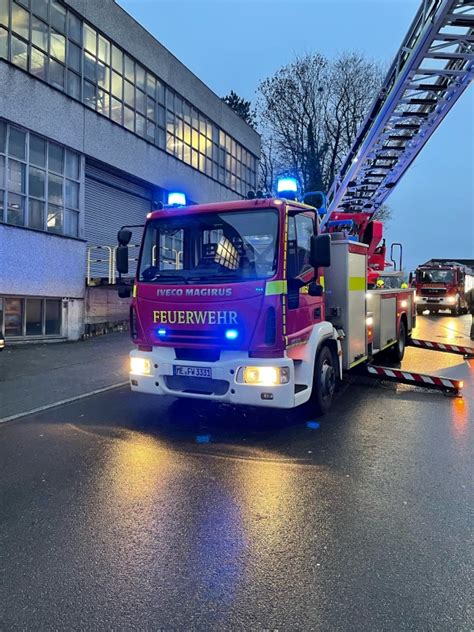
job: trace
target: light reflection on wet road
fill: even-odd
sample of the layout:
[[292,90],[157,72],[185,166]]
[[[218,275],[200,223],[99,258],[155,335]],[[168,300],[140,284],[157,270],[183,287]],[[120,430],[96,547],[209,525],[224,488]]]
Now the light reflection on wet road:
[[[135,395],[124,389],[90,398],[0,427],[0,629],[168,629],[191,630],[470,630],[473,626],[471,604],[472,567],[469,543],[471,535],[474,370],[455,356],[409,348],[403,368],[417,370],[464,371],[465,400],[413,388],[358,379],[344,385],[330,414],[316,421],[297,413],[274,413]],[[420,318],[416,337],[468,344],[469,319],[444,317]]]

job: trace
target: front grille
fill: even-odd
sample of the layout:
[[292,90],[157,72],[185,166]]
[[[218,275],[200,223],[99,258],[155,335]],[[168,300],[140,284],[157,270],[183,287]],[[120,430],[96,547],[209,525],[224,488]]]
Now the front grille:
[[197,330],[186,330],[170,329],[167,333],[166,337],[158,340],[161,342],[172,343],[189,344],[222,345],[223,337],[222,333]]
[[444,288],[426,288],[421,290],[421,296],[434,296],[439,297],[446,294],[446,289]]
[[176,360],[184,360],[202,362],[217,362],[220,358],[220,349],[208,349],[190,348],[186,348],[176,347],[175,350],[175,356]]
[[167,388],[174,391],[191,394],[216,395],[223,395],[229,390],[229,382],[224,380],[220,380],[208,378],[201,378],[185,376],[165,376],[164,378]]

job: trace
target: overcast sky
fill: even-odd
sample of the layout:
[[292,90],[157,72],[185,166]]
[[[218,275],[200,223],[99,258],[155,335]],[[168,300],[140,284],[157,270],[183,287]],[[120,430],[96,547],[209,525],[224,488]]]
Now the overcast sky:
[[[300,53],[318,51],[330,56],[345,51],[359,51],[371,58],[390,64],[419,6],[419,0],[118,0],[123,7],[213,90],[221,97],[232,89],[245,98],[253,100],[258,83]],[[405,265],[407,270],[432,257],[474,258],[474,89],[471,85],[442,123],[388,200],[393,209],[393,218],[387,229],[387,241],[399,241],[404,243]]]

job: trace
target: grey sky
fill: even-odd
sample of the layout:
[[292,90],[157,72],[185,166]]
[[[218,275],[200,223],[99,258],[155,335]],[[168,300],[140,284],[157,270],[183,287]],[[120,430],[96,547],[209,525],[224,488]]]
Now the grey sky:
[[[118,0],[120,4],[164,45],[220,96],[232,90],[253,101],[258,83],[300,52],[319,51],[329,56],[347,50],[359,51],[370,57],[387,63],[391,62],[419,6],[419,0]],[[472,84],[447,117],[388,200],[393,209],[394,217],[387,229],[387,241],[403,241],[407,270],[431,257],[474,257],[474,91]]]

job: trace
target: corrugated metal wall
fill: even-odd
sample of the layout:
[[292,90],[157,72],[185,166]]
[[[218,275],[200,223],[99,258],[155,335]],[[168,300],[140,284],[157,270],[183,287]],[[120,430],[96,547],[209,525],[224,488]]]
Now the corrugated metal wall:
[[[88,245],[113,246],[117,244],[116,235],[121,226],[128,224],[144,224],[147,214],[152,208],[152,200],[157,199],[158,191],[150,187],[143,186],[133,181],[101,169],[95,165],[86,163],[85,176],[85,237],[88,241]],[[93,277],[107,277],[108,271],[106,262],[92,262],[91,267]],[[130,273],[134,273],[135,266],[132,260],[138,256],[138,249],[130,248]],[[133,229],[133,235],[131,244],[140,244],[142,233],[141,229]],[[107,250],[102,251],[98,250],[91,253],[91,259],[105,259],[107,255]]]

